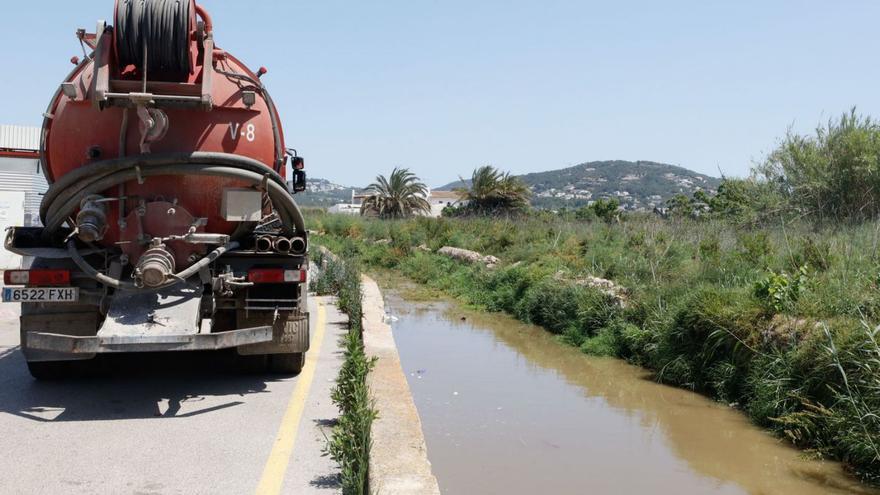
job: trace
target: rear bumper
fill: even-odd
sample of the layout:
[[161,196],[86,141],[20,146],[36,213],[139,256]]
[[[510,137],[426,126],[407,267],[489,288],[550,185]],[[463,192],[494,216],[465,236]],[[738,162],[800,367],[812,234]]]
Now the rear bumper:
[[260,327],[215,333],[176,335],[101,336],[75,336],[37,332],[28,332],[27,345],[29,349],[70,354],[90,354],[140,352],[199,351],[216,350],[269,342],[273,341],[273,329],[270,325]]

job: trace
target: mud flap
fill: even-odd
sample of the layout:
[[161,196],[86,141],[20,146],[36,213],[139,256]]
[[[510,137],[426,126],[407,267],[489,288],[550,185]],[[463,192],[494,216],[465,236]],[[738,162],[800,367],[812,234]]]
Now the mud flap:
[[252,313],[246,316],[244,312],[239,312],[237,319],[237,327],[242,328],[253,326],[272,325],[273,331],[273,341],[260,344],[242,346],[238,348],[239,354],[246,355],[269,354],[304,353],[309,350],[309,313],[298,313],[294,315],[287,313],[281,313],[276,320],[273,313]]
[[54,333],[77,337],[94,337],[98,328],[99,316],[97,308],[88,306],[76,306],[56,304],[27,304],[22,304],[22,314],[20,318],[21,348],[26,360],[30,362],[43,362],[77,360],[88,360],[94,357],[95,353],[88,353],[70,354],[57,351],[43,350],[33,347],[35,341],[30,336],[40,332]]

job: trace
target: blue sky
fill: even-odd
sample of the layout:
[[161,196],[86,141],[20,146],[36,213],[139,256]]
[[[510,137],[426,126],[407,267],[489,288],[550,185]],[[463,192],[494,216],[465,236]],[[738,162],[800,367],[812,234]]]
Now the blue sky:
[[[408,166],[433,186],[445,184],[485,163],[518,173],[548,170],[602,159],[653,160],[681,165],[709,175],[746,175],[753,161],[763,158],[790,126],[797,132],[810,132],[819,123],[852,107],[880,118],[880,1],[609,1],[395,0],[378,2],[202,0],[214,17],[217,43],[254,67],[269,67],[265,80],[283,116],[288,144],[305,156],[310,174],[348,185],[362,185],[395,166]],[[73,34],[78,26],[93,30],[96,18],[112,19],[113,0],[79,0],[75,2],[17,2],[13,14],[0,17],[0,39],[3,43],[2,123],[38,125],[51,93],[70,68],[68,59],[80,51]]]

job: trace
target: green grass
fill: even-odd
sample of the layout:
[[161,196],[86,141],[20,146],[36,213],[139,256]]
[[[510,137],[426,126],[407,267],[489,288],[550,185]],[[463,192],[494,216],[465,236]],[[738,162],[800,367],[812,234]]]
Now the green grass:
[[332,392],[332,399],[340,411],[340,416],[327,445],[326,451],[340,465],[342,490],[345,495],[361,495],[369,493],[368,473],[371,444],[371,425],[377,416],[366,380],[376,361],[369,358],[364,353],[362,338],[362,295],[359,269],[354,261],[335,259],[319,255],[312,258],[324,267],[312,285],[312,290],[321,295],[336,295],[338,308],[349,316],[350,329],[339,343],[343,349],[344,360]]
[[[315,240],[371,269],[390,269],[478,308],[508,313],[523,321],[538,324],[587,354],[619,357],[653,370],[658,381],[694,390],[740,408],[756,422],[817,455],[840,460],[865,481],[880,480],[880,358],[875,327],[880,318],[880,257],[880,223],[821,226],[792,223],[748,229],[722,221],[664,220],[631,215],[618,224],[568,219],[544,212],[515,219],[418,219],[391,222],[330,215],[312,215],[310,228],[320,233]],[[443,246],[454,246],[496,256],[503,261],[494,269],[457,262],[419,248],[437,249]],[[588,275],[610,279],[629,290],[622,308],[610,297],[574,282]]]

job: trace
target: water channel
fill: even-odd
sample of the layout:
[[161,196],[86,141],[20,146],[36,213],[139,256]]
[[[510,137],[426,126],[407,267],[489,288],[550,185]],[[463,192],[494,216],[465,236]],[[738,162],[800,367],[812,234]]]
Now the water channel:
[[879,494],[848,477],[838,463],[807,459],[801,452],[749,423],[744,414],[692,392],[657,384],[646,371],[616,359],[593,358],[556,342],[548,332],[501,315],[470,311],[448,301],[421,302],[403,299],[405,292],[386,292],[386,305],[401,358],[423,425],[430,459],[444,494],[741,494],[760,495]]

